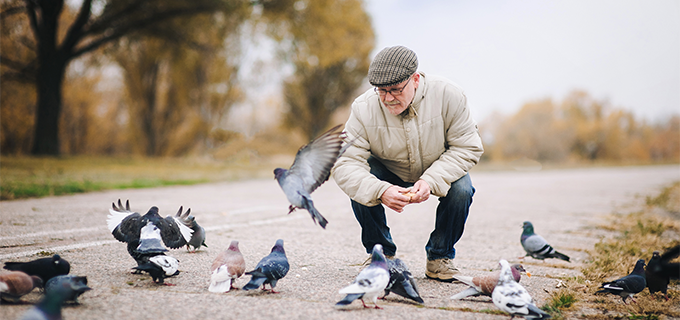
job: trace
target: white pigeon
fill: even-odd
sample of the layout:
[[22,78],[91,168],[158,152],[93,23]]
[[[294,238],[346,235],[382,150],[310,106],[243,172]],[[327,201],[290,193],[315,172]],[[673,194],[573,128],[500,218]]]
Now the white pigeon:
[[547,319],[552,316],[544,312],[534,305],[532,298],[525,288],[514,280],[512,274],[510,264],[502,258],[499,262],[501,266],[501,271],[498,283],[492,293],[492,299],[495,306],[511,315],[511,319],[515,316],[521,316],[527,319]]
[[232,240],[228,249],[220,253],[213,262],[211,269],[212,272],[210,285],[208,290],[211,292],[220,293],[228,292],[233,286],[233,281],[242,276],[245,271],[245,263],[244,258],[238,247],[238,241]]
[[377,298],[382,295],[390,279],[390,275],[387,266],[386,258],[383,253],[382,245],[376,244],[372,251],[372,257],[371,264],[360,272],[353,283],[338,292],[348,296],[337,305],[345,305],[350,303],[357,298],[361,299],[363,306],[368,308],[365,303],[365,299],[370,299],[373,303],[375,309],[382,309],[377,304]]

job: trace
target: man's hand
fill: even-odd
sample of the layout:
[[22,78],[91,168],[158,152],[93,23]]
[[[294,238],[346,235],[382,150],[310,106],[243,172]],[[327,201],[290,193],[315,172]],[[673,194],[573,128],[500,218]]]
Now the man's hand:
[[389,208],[399,213],[403,212],[403,208],[410,202],[411,198],[407,195],[404,195],[411,189],[404,188],[394,185],[386,190],[381,197],[381,202]]
[[428,184],[423,180],[418,180],[411,189],[409,193],[411,194],[410,201],[412,203],[420,203],[425,201],[429,198],[431,190]]

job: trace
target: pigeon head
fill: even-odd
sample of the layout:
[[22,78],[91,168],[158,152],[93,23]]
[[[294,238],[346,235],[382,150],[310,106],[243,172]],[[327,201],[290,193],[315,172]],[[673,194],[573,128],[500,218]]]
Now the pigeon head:
[[62,259],[61,258],[58,254],[54,254],[52,258],[52,262],[57,270],[59,270],[64,274],[68,274],[70,271],[70,265],[66,260]]
[[30,276],[33,282],[33,286],[34,288],[38,288],[43,287],[43,282],[41,278],[37,276],[33,275],[31,276]]
[[285,251],[283,247],[283,241],[282,239],[278,239],[275,244],[271,251],[272,252],[279,252],[285,254]]
[[239,250],[238,246],[239,242],[236,240],[232,240],[228,248],[229,251],[234,251],[239,252]]
[[519,282],[521,278],[521,274],[524,273],[529,277],[531,277],[531,274],[525,270],[523,266],[520,264],[514,264],[510,266],[510,267],[513,278],[515,281]]
[[523,222],[523,234],[528,234],[526,235],[533,234],[534,234],[534,228],[531,222],[527,221]]
[[632,273],[632,274],[636,274],[640,275],[644,277],[645,275],[644,269],[645,267],[645,263],[644,259],[639,259],[636,263],[636,264]]
[[387,268],[387,262],[383,252],[383,248],[381,244],[375,244],[372,250],[371,261],[371,265],[378,264],[376,265],[381,265],[385,268]]
[[275,178],[278,180],[280,180],[284,175],[287,171],[286,169],[280,168],[276,168],[274,171]]

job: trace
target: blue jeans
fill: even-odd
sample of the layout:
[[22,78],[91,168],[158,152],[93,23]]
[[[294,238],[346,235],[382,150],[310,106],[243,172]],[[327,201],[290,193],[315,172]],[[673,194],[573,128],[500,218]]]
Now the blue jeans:
[[[428,260],[447,258],[451,259],[455,258],[455,243],[461,238],[475,191],[468,173],[458,180],[452,183],[449,191],[445,197],[440,197],[436,213],[435,229],[431,234],[428,242],[425,248]],[[366,252],[370,254],[374,245],[379,243],[383,246],[384,254],[390,256],[394,256],[396,252],[396,246],[392,240],[390,229],[387,225],[384,205],[378,205],[371,207],[365,206],[351,199],[351,205],[355,215],[362,229],[362,243],[366,249]],[[389,170],[376,158],[370,156],[368,160],[371,174],[384,181],[406,188],[410,187],[414,184],[405,182]]]

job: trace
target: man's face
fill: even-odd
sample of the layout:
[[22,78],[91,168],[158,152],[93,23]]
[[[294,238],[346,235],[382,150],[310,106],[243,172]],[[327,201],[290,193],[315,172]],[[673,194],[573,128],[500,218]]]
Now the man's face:
[[376,89],[379,95],[379,96],[385,107],[391,114],[396,115],[400,114],[408,108],[415,95],[415,91],[419,84],[419,73],[416,73],[401,83],[387,87],[380,87]]

